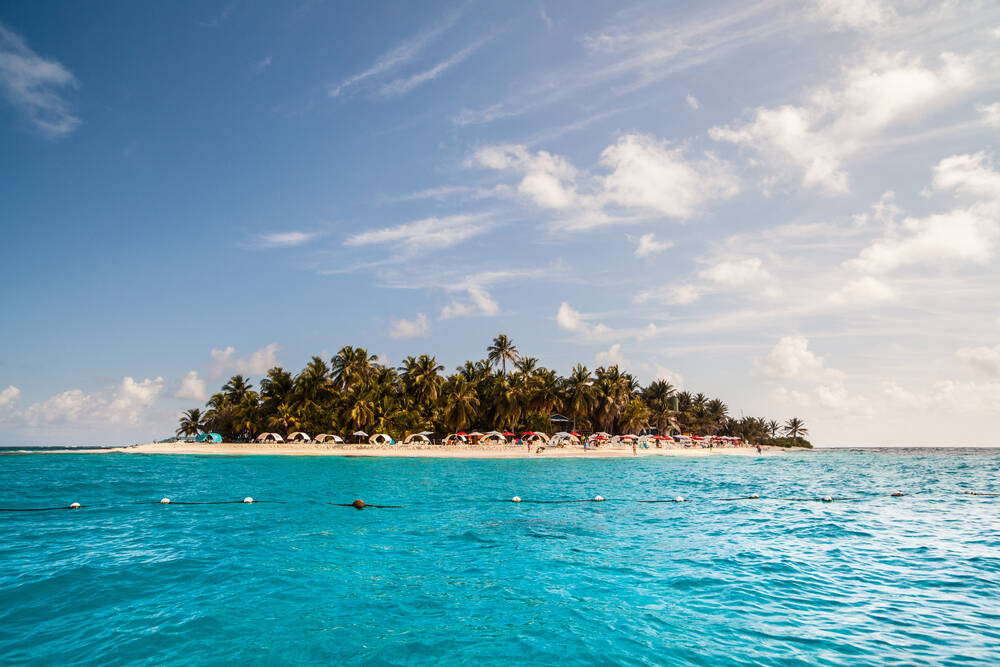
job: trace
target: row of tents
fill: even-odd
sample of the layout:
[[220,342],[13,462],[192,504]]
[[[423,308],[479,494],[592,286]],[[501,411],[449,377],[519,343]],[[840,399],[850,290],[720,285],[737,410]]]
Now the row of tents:
[[[443,439],[442,444],[447,445],[479,444],[484,445],[502,445],[516,442],[531,445],[542,445],[556,447],[574,446],[609,447],[625,446],[662,447],[667,443],[688,447],[734,447],[742,445],[743,441],[739,437],[717,436],[706,437],[682,435],[673,436],[651,435],[612,435],[603,431],[585,436],[575,432],[558,432],[551,436],[542,432],[526,431],[518,435],[509,431],[491,431],[484,433],[474,431],[452,433]],[[260,433],[254,441],[258,443],[327,443],[342,444],[346,441],[337,434],[321,434],[313,438],[304,432],[296,431],[284,437],[274,432]],[[392,436],[384,433],[369,434],[363,431],[356,431],[351,436],[361,442],[366,441],[372,445],[399,444]],[[401,444],[431,444],[432,431],[408,434]],[[223,439],[220,434],[212,432],[199,435],[195,438],[196,442],[222,443]]]

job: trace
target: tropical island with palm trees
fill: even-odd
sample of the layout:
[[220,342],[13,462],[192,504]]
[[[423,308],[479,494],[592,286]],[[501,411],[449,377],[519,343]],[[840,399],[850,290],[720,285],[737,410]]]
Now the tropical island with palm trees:
[[328,362],[317,355],[296,376],[280,367],[271,368],[255,389],[244,375],[234,375],[201,407],[183,412],[175,437],[127,449],[152,452],[227,451],[274,453],[345,453],[398,455],[405,452],[484,451],[497,455],[571,452],[635,454],[685,450],[754,452],[782,448],[811,448],[804,423],[795,416],[782,422],[749,416],[733,418],[725,401],[677,389],[661,378],[644,386],[617,365],[601,366],[593,371],[578,363],[565,378],[539,364],[537,358],[521,354],[507,335],[500,334],[490,343],[484,359],[466,362],[449,375],[435,357],[424,354],[407,357],[397,369],[381,363],[364,348],[345,346]]

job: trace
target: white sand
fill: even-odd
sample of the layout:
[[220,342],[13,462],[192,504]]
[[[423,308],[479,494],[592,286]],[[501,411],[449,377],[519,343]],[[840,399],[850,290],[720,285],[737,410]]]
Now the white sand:
[[[631,448],[603,448],[585,450],[579,447],[552,448],[546,447],[540,454],[533,448],[530,454],[525,446],[507,446],[377,445],[360,445],[300,443],[153,443],[120,448],[63,450],[57,453],[195,454],[208,455],[264,455],[325,456],[404,457],[446,458],[609,458],[634,456]],[[754,448],[656,448],[644,449],[639,447],[635,456],[672,456],[695,457],[720,456],[760,456]],[[765,446],[763,455],[775,455],[790,450]]]

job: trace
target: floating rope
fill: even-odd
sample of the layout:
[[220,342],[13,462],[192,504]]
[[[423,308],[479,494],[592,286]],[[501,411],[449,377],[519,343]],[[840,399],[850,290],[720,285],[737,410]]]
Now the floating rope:
[[[598,495],[592,498],[580,499],[560,499],[548,500],[526,499],[516,496],[502,502],[537,504],[569,504],[603,502],[614,502],[652,504],[693,502],[692,500],[679,496],[668,499],[607,498]],[[174,501],[165,497],[158,501],[140,501],[133,504],[146,505],[152,504],[175,505],[211,505],[267,503],[286,504],[287,501],[273,500],[257,500],[248,496],[240,500],[204,501]],[[917,492],[907,494],[897,491],[896,492],[854,497],[777,497],[769,499],[796,502],[815,502],[858,501],[883,497],[901,497],[923,493]],[[31,508],[0,508],[0,512],[40,512],[77,509],[85,507],[92,507],[75,502],[67,506]],[[358,499],[350,503],[325,503],[330,506],[351,507],[359,510],[368,508],[379,509],[394,509],[407,507],[402,505],[372,505]],[[757,493],[746,496],[718,498],[705,498],[702,500],[723,502],[761,499]],[[1000,497],[1000,493],[965,491],[960,495],[983,497]]]
[[78,509],[84,507],[84,506],[78,503],[74,503],[68,506],[60,507],[34,508],[0,508],[0,512],[35,512],[48,511],[65,510]]
[[369,508],[402,508],[406,506],[392,505],[373,505],[365,503],[363,500],[358,499],[350,503],[327,503],[328,505],[346,507],[352,507],[358,510]]

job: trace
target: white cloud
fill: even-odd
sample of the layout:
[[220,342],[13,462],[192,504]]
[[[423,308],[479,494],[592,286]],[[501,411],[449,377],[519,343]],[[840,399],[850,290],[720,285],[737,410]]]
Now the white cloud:
[[397,79],[384,85],[379,92],[384,96],[391,97],[407,93],[425,83],[432,81],[448,70],[464,61],[491,39],[491,36],[472,43],[436,65],[426,70],[404,78]]
[[163,388],[163,377],[136,382],[132,377],[124,377],[121,382],[111,390],[110,396],[102,393],[89,394],[79,389],[69,390],[53,396],[43,402],[32,403],[19,417],[28,425],[34,427],[45,424],[66,423],[97,425],[108,423],[138,423],[140,418],[155,402]]
[[669,305],[685,305],[693,303],[699,300],[702,295],[702,289],[696,285],[688,284],[681,284],[650,290],[645,290],[638,293],[633,300],[635,304],[642,304],[651,301],[657,301]]
[[896,294],[889,285],[871,276],[867,276],[849,281],[840,289],[830,294],[829,301],[835,305],[846,306],[867,306],[880,304],[896,300]]
[[401,251],[408,252],[443,249],[453,246],[488,231],[490,227],[487,217],[482,215],[454,215],[452,216],[426,218],[396,226],[363,232],[351,236],[344,242],[344,246],[356,246],[392,244]]
[[891,17],[891,11],[880,2],[876,0],[815,0],[815,7],[819,16],[826,20],[835,28],[874,28],[882,25]]
[[580,313],[573,308],[566,302],[562,302],[557,313],[557,323],[560,328],[571,331],[582,331],[588,326]]
[[721,261],[714,262],[707,268],[700,271],[698,275],[719,285],[730,287],[740,287],[759,283],[770,279],[770,275],[763,267],[763,263],[761,259],[754,257],[741,260]]
[[588,321],[589,317],[576,310],[566,302],[562,302],[557,312],[556,319],[558,326],[562,329],[579,334],[581,338],[591,341],[603,341],[626,338],[632,338],[640,342],[646,339],[653,338],[660,334],[661,330],[654,323],[649,323],[646,327],[630,328],[613,328],[602,323],[592,324]]
[[700,108],[700,103],[698,99],[692,94],[688,93],[685,99],[687,105],[691,110],[695,111]]
[[732,198],[739,190],[739,182],[729,164],[707,153],[702,160],[687,160],[683,148],[670,149],[668,144],[645,135],[630,134],[623,137],[615,144],[605,149],[601,155],[601,163],[612,171],[603,179],[601,199],[628,208],[643,209],[669,217],[688,219],[697,216],[709,201]]
[[620,344],[615,343],[606,351],[598,352],[595,356],[595,361],[599,364],[607,366],[616,365],[623,368],[628,366],[628,362],[623,353]]
[[966,348],[960,349],[957,353],[959,359],[974,368],[994,378],[1000,378],[1000,346],[992,347],[984,347]]
[[402,339],[426,336],[429,332],[429,322],[427,317],[423,313],[419,313],[414,320],[401,319],[393,321],[391,327],[389,334],[393,339]]
[[929,389],[913,391],[904,388],[894,381],[885,382],[883,386],[885,395],[896,404],[920,411],[933,410],[935,414],[953,415],[984,416],[993,417],[996,413],[996,407],[1000,402],[1000,382],[962,382],[951,380],[942,380],[932,384]]
[[701,159],[689,159],[684,148],[674,148],[647,135],[627,134],[601,152],[600,164],[608,171],[604,175],[581,172],[564,158],[544,151],[532,153],[522,145],[489,146],[476,151],[469,160],[470,164],[499,171],[512,171],[522,176],[516,192],[539,208],[552,210],[563,216],[563,226],[581,228],[616,222],[623,218],[612,214],[616,208],[630,215],[651,215],[688,219],[698,216],[711,201],[730,198],[739,191],[739,184],[731,165],[707,153]]
[[330,97],[338,97],[346,90],[366,80],[380,75],[412,61],[423,52],[425,48],[443,33],[455,25],[459,17],[458,13],[451,13],[440,21],[422,30],[415,35],[399,44],[379,57],[371,67],[347,78],[338,85],[330,89],[328,93]]
[[996,129],[1000,129],[1000,102],[987,105],[979,105],[975,108],[980,114],[982,123],[988,127]]
[[72,112],[70,103],[65,97],[66,90],[77,87],[77,82],[73,74],[57,61],[44,58],[29,48],[22,37],[0,23],[0,88],[11,103],[18,107],[39,130],[50,138],[59,138],[69,135],[81,122]]
[[659,364],[655,364],[654,380],[665,380],[678,389],[682,389],[684,386],[684,379],[683,375]]
[[263,234],[258,236],[254,244],[257,248],[268,248],[289,247],[303,244],[319,236],[315,233],[296,231],[290,232],[283,232]]
[[201,378],[196,370],[191,370],[182,377],[177,390],[174,395],[175,398],[201,401],[205,401],[208,397],[205,380]]
[[905,55],[873,54],[858,66],[845,70],[838,85],[819,88],[811,92],[806,104],[799,106],[787,105],[771,108],[757,107],[750,122],[734,127],[712,127],[708,133],[714,140],[734,143],[752,150],[765,159],[769,166],[780,172],[789,168],[800,172],[803,187],[817,188],[828,194],[840,194],[849,191],[848,176],[844,162],[880,138],[883,132],[894,125],[923,118],[937,109],[956,103],[975,81],[969,60],[944,52],[939,69],[926,68],[919,60]]
[[0,408],[5,408],[13,404],[17,400],[20,395],[20,390],[16,386],[10,385],[7,388],[0,392]]
[[164,382],[162,376],[155,379],[146,379],[141,382],[136,382],[132,377],[125,377],[122,382],[115,390],[109,403],[104,411],[110,423],[137,423],[143,412],[153,405],[162,390]]
[[247,375],[264,375],[270,368],[280,365],[276,358],[276,353],[282,348],[275,342],[257,350],[246,357],[236,357],[236,349],[231,346],[221,349],[212,349],[210,353],[215,362],[211,374],[216,376],[231,372]]
[[827,368],[823,360],[808,349],[808,339],[799,335],[784,336],[775,344],[766,358],[755,361],[755,371],[757,376],[766,380],[811,380],[815,381],[830,380],[843,380],[843,374],[838,370]]
[[888,223],[883,236],[861,251],[857,258],[846,263],[847,267],[873,273],[885,273],[901,267],[924,264],[934,266],[949,264],[986,264],[992,256],[1000,235],[1000,175],[984,153],[951,156],[940,161],[934,171],[933,188],[938,191],[951,191],[981,199],[966,208],[960,208],[944,213],[931,215],[925,218],[907,218],[900,223]]

